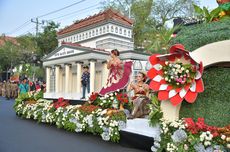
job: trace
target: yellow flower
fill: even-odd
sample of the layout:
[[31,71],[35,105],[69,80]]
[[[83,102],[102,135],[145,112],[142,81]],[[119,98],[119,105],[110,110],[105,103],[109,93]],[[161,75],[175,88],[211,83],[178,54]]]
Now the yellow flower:
[[226,15],[226,12],[225,11],[221,11],[219,14],[220,17],[222,17]]

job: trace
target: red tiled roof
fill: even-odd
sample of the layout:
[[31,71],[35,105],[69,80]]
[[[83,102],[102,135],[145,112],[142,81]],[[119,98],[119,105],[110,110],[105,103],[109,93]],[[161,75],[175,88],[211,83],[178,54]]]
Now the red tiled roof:
[[109,20],[113,20],[129,26],[131,26],[133,24],[133,20],[132,20],[121,14],[119,12],[112,9],[108,9],[104,11],[89,17],[81,20],[59,31],[57,34],[60,35],[68,33],[82,28],[85,27],[101,22]]
[[2,46],[8,41],[13,43],[14,44],[18,44],[16,38],[7,36],[0,36],[0,46]]
[[83,46],[77,43],[65,42],[63,40],[62,45],[64,45],[75,46],[88,49],[92,49],[94,51],[98,51],[102,52],[109,53],[109,52],[103,49],[95,48],[94,48]]

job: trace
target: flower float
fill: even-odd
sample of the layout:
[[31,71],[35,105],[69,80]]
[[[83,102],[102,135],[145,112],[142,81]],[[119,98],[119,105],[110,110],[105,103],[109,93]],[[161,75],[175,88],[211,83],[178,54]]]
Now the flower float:
[[153,66],[148,72],[148,76],[151,80],[149,87],[158,93],[158,100],[169,100],[175,106],[181,103],[185,99],[187,102],[192,103],[196,100],[197,94],[204,91],[203,81],[201,77],[203,72],[203,67],[202,62],[198,63],[194,60],[193,60],[188,51],[185,50],[184,46],[180,44],[176,44],[169,49],[169,54],[163,54],[165,55],[155,54],[149,58],[150,62]]

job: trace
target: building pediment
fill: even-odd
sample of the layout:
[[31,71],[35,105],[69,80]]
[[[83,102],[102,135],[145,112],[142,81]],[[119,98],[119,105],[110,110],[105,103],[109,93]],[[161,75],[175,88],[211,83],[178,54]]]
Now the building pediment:
[[58,50],[56,50],[52,53],[51,51],[52,55],[51,53],[50,56],[46,58],[47,60],[59,58],[68,56],[73,55],[74,55],[78,54],[83,53],[88,51],[84,51],[79,49],[63,46],[60,47],[56,49]]

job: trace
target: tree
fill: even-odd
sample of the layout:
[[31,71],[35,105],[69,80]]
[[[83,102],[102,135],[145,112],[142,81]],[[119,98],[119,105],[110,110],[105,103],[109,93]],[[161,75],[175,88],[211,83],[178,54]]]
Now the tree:
[[194,8],[192,4],[198,4],[198,0],[155,0],[153,6],[154,4],[151,14],[157,21],[161,26],[165,26],[167,21],[171,20],[178,17],[190,17],[194,16]]
[[58,42],[56,36],[57,29],[59,26],[59,24],[56,24],[56,23],[52,21],[53,22],[49,22],[48,25],[43,28],[45,30],[41,33],[39,33],[36,39],[37,43],[37,48],[38,46],[39,54],[37,54],[41,57],[42,57],[47,54],[54,50],[58,45]]
[[[154,0],[156,1],[150,0],[111,0],[109,1],[104,1],[102,4],[102,9],[105,9],[111,7],[121,11],[124,15],[129,16],[134,20],[133,32],[135,48],[142,48],[149,49],[153,50],[153,48],[160,48],[165,48],[165,43],[170,40],[172,35],[168,36],[169,34],[174,32],[173,29],[166,28],[167,21],[171,20],[178,17],[188,17],[193,16],[194,10],[192,5],[193,3],[197,4],[199,0]],[[165,40],[161,43],[159,40]],[[155,35],[159,35],[158,37]],[[162,46],[158,45],[162,44]]]

